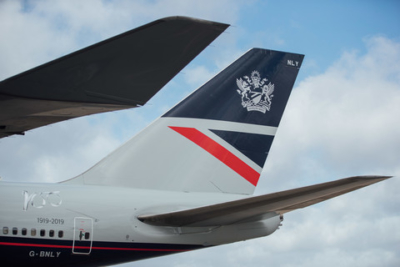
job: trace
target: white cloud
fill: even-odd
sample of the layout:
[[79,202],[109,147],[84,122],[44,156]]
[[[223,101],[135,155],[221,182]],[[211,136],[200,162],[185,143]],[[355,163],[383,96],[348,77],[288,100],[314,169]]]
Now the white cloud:
[[0,1],[0,34],[3,40],[0,44],[0,61],[9,63],[0,65],[0,80],[29,69],[43,63],[104,39],[131,29],[138,26],[163,17],[181,15],[190,16],[229,23],[235,23],[238,16],[238,6],[235,2],[226,0],[220,1],[214,1],[210,0],[197,2],[177,0],[161,1],[135,1],[123,0],[107,1],[95,0],[81,1],[77,0],[65,1],[54,1],[45,0],[41,1]]
[[[321,181],[324,176],[330,179],[353,175],[370,174],[399,175],[397,162],[399,158],[400,144],[398,138],[400,131],[397,114],[400,114],[400,89],[399,69],[394,63],[400,59],[398,43],[381,37],[374,37],[366,41],[368,52],[364,55],[359,55],[355,52],[346,53],[323,74],[307,78],[299,84],[292,94],[274,145],[267,163],[267,171],[273,179],[279,179],[280,170],[289,177],[303,176],[303,172],[312,177],[303,178],[310,182]],[[298,179],[295,184],[301,184],[305,181]],[[388,51],[393,51],[391,56],[385,55]],[[291,168],[286,168],[287,164],[291,164]]]
[[121,142],[111,135],[112,128],[110,123],[104,125],[98,124],[91,124],[83,118],[60,123],[28,132],[26,136],[21,136],[11,137],[0,140],[1,152],[0,150],[1,174],[4,180],[15,181],[56,182],[71,178],[83,172],[113,150]]
[[216,74],[208,70],[205,66],[201,65],[202,66],[196,66],[189,69],[185,69],[184,74],[185,79],[190,86],[192,88],[196,88],[208,81],[206,80]]

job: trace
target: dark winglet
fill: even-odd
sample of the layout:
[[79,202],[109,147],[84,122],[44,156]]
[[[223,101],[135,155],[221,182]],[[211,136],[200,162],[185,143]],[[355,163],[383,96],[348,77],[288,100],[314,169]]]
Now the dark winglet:
[[42,65],[0,82],[0,138],[64,120],[97,113],[129,108],[143,105],[190,62],[194,58],[230,25],[184,17],[170,17],[161,19],[111,38]]

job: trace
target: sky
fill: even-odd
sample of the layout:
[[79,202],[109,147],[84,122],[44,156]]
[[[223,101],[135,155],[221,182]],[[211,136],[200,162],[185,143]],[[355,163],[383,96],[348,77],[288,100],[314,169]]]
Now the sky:
[[[222,0],[186,1],[182,0],[158,1],[100,1],[96,0],[78,1],[14,1],[2,0],[0,4],[0,80],[4,79],[82,48],[163,17],[181,15],[227,23],[232,25],[154,97],[144,107],[81,118],[44,127],[27,132],[25,136],[16,136],[0,139],[0,176],[4,181],[57,182],[79,175],[131,137],[250,48],[255,47],[305,54],[305,58],[255,193],[257,195],[319,183],[356,175],[400,175],[400,1],[250,1]],[[400,177],[391,179],[322,203],[286,214],[281,229],[270,236],[197,251],[125,264],[121,266],[264,266],[268,264],[272,266],[400,266],[400,183]]]

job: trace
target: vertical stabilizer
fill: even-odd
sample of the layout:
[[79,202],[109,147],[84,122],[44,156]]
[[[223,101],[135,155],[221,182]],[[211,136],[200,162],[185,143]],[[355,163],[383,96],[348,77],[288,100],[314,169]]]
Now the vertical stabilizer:
[[296,54],[260,49],[252,49],[193,93],[140,133],[85,173],[79,179],[88,184],[96,184],[165,190],[235,193],[240,194],[252,194],[257,184],[263,167],[304,56]]

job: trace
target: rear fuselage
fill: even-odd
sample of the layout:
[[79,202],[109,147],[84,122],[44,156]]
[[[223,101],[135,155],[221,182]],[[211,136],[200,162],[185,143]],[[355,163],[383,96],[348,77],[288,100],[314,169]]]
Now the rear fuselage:
[[26,184],[1,182],[0,187],[0,232],[1,257],[6,260],[8,265],[20,265],[38,263],[42,266],[51,265],[89,265],[110,264],[137,260],[167,254],[180,252],[267,235],[275,231],[280,223],[279,218],[270,218],[267,224],[263,222],[252,223],[237,224],[229,226],[197,227],[158,227],[145,224],[137,219],[138,215],[168,212],[234,200],[244,197],[230,194],[172,192],[113,187],[57,184]]

